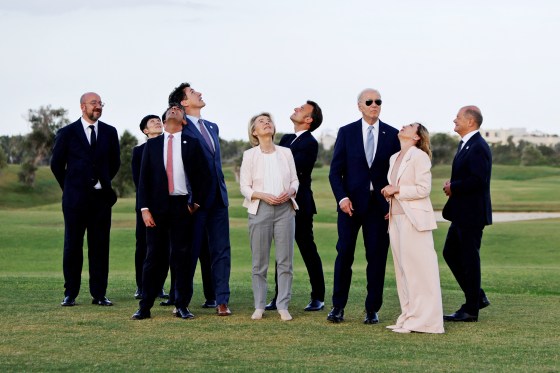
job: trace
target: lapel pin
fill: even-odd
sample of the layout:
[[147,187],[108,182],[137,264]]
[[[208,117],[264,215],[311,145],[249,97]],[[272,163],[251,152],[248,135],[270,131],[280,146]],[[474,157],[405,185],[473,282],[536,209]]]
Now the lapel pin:
[[184,139],[183,144],[186,144],[188,142],[186,141]]

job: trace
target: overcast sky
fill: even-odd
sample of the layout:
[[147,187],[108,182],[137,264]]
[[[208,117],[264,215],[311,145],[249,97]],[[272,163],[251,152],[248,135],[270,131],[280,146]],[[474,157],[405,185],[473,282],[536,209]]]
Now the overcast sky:
[[206,104],[202,116],[219,124],[221,138],[247,140],[246,130],[249,117],[261,111],[271,111],[279,132],[292,132],[291,113],[308,99],[316,101],[323,108],[324,122],[317,132],[334,130],[361,117],[356,105],[356,96],[364,87],[378,88],[383,100],[381,119],[397,128],[419,120],[432,132],[451,132],[455,115],[460,107],[469,104],[479,105],[484,116],[483,127],[490,129],[525,127],[530,130],[560,134],[560,72],[560,0],[387,1],[367,0],[278,0],[199,0],[90,0],[0,0],[0,135],[27,134],[31,128],[24,118],[28,110],[47,105],[68,109],[68,118],[73,122],[80,117],[79,96],[86,91],[96,91],[106,103],[101,120],[115,126],[121,134],[127,129],[140,138],[139,121],[146,114],[162,115],[170,90],[185,80],[202,93]]

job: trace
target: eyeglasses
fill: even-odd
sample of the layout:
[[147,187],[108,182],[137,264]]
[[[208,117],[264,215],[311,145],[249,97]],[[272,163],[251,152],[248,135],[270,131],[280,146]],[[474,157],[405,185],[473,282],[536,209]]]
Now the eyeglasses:
[[371,106],[374,102],[377,106],[381,106],[382,102],[382,100],[381,99],[371,100],[373,99],[369,99],[365,101],[365,105],[367,106]]
[[105,103],[101,101],[94,101],[96,100],[86,103],[91,105],[94,106],[100,105],[98,106],[104,107],[105,105]]

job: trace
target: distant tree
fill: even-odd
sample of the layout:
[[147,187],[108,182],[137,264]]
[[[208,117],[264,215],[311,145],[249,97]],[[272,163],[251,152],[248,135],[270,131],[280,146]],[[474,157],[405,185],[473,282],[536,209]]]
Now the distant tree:
[[125,197],[131,195],[135,191],[132,175],[131,162],[133,149],[138,143],[138,139],[127,130],[126,129],[120,139],[121,165],[117,174],[111,183],[118,197]]
[[491,145],[492,157],[493,163],[497,164],[516,165],[520,165],[521,155],[521,151],[517,148],[513,142],[513,137],[509,136],[507,140],[507,144],[497,143]]
[[9,136],[3,135],[5,136],[0,136],[0,146],[4,151],[7,157],[7,164],[20,164],[22,161],[24,153],[24,144],[25,137],[21,135]]
[[430,140],[432,149],[432,164],[451,164],[455,155],[459,141],[455,138],[445,133],[436,133],[431,136]]
[[1,174],[1,170],[7,167],[7,156],[3,148],[1,146],[0,148],[0,172]]
[[249,141],[238,140],[234,140],[228,141],[220,138],[220,147],[222,162],[227,164],[236,163],[238,159],[241,159],[243,152],[251,147]]
[[535,145],[531,144],[526,144],[523,149],[521,157],[521,165],[528,166],[542,165],[545,164],[545,159],[543,155],[539,149]]
[[27,119],[31,125],[32,132],[25,136],[23,143],[23,161],[21,169],[18,175],[20,182],[33,188],[35,180],[35,173],[39,165],[48,164],[55,136],[56,131],[70,122],[66,116],[67,110],[62,108],[54,109],[48,104],[46,107],[41,106],[38,110],[29,109]]
[[334,151],[334,146],[329,149],[325,149],[322,145],[323,144],[319,144],[317,160],[314,166],[314,167],[319,168],[323,166],[327,166],[331,163]]

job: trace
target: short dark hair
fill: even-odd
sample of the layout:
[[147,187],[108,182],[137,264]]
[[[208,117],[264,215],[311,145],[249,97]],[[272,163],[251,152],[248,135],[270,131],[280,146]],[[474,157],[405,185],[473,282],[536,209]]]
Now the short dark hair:
[[182,83],[171,92],[168,98],[168,102],[171,107],[172,102],[173,103],[179,103],[184,100],[185,96],[184,89],[188,87],[190,87],[190,83],[186,82]]
[[173,107],[178,107],[183,113],[186,118],[185,110],[179,103],[173,102],[171,102],[165,110],[163,114],[162,115],[162,123],[165,123],[166,119],[166,115],[169,109]]
[[318,104],[313,101],[309,100],[307,100],[307,104],[313,107],[312,113],[311,114],[312,122],[310,125],[309,131],[312,132],[316,129],[322,124],[323,118],[322,111]]
[[148,115],[146,115],[141,121],[139,126],[142,133],[147,126],[148,121],[151,119],[159,119],[158,115],[150,114]]

